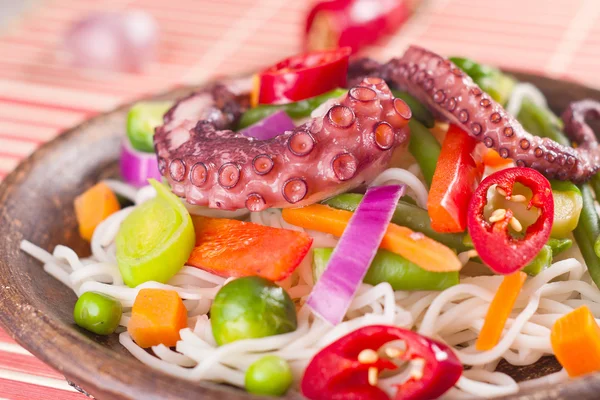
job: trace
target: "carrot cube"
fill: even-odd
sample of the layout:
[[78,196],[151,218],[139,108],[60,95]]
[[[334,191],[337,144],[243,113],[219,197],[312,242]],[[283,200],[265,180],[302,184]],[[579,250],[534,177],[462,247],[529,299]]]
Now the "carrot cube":
[[180,338],[179,331],[187,326],[187,311],[182,301],[177,292],[169,290],[157,289],[141,289],[136,298],[132,310],[132,315],[128,325],[128,332],[134,340],[140,347],[145,348],[161,344],[170,347],[174,347]]
[[570,377],[576,377],[600,370],[600,328],[596,322],[593,315],[587,306],[582,306],[558,319],[552,327],[550,339],[555,355],[559,362],[565,369]]

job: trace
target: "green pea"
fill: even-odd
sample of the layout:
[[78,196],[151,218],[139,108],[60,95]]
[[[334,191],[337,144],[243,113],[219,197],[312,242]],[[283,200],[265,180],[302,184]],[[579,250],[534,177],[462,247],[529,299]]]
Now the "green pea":
[[217,294],[211,307],[211,322],[213,335],[217,343],[221,345],[243,339],[267,337],[294,331],[297,327],[297,321],[295,305],[285,290],[266,279],[255,276],[239,278],[232,281],[221,288]]
[[284,395],[293,382],[293,378],[290,366],[285,360],[277,356],[271,355],[263,357],[252,364],[250,366],[246,372],[245,379],[246,390],[250,393],[259,395],[280,396]]
[[119,325],[122,314],[122,307],[119,301],[109,296],[95,292],[86,292],[81,295],[76,303],[73,314],[74,320],[77,325],[87,330],[100,335],[107,335],[113,333]]

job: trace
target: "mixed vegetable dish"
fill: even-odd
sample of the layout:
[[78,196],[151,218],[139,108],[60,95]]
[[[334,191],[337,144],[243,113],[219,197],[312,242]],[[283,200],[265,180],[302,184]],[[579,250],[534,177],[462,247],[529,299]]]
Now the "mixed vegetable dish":
[[[218,83],[175,102],[139,102],[130,109],[120,159],[122,181],[105,180],[82,192],[73,202],[81,238],[91,244],[92,256],[84,259],[65,246],[57,246],[52,254],[24,240],[21,248],[44,263],[44,269],[75,291],[74,324],[98,336],[118,333],[121,344],[143,363],[171,375],[193,381],[209,380],[237,386],[254,394],[280,396],[295,390],[310,399],[425,399],[507,395],[524,387],[543,386],[600,370],[600,222],[598,210],[600,157],[594,133],[585,120],[600,117],[600,103],[589,100],[573,103],[560,120],[549,108],[538,89],[497,69],[466,58],[444,58],[413,45],[404,56],[383,64],[371,59],[351,59],[352,48],[317,51],[289,57],[245,80]],[[523,384],[495,368],[502,359],[513,365],[532,365],[544,355],[555,355],[563,370]],[[334,1],[327,15],[333,22],[337,12]],[[338,42],[359,40],[344,32]],[[310,21],[309,27],[327,23],[318,18]]]

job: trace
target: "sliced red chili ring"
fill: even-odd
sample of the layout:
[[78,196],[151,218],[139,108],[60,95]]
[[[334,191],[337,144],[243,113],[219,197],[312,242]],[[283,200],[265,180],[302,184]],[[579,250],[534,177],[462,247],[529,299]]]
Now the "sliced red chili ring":
[[[322,349],[311,361],[305,371],[301,384],[302,394],[312,400],[330,399],[381,400],[389,399],[386,393],[374,384],[373,379],[369,377],[369,371],[375,369],[377,373],[383,370],[394,370],[398,366],[390,360],[411,361],[419,360],[423,368],[411,375],[404,383],[397,385],[395,400],[433,399],[440,396],[455,384],[462,374],[463,367],[453,351],[446,345],[405,329],[392,326],[374,325],[357,329]],[[403,348],[387,347],[385,353],[388,358],[378,357],[375,352],[387,344],[400,340],[404,343]],[[365,351],[369,352],[368,357],[364,357]]]
[[258,87],[258,104],[280,104],[298,101],[317,96],[339,87],[345,87],[346,83],[349,57],[351,50],[348,46],[339,49],[312,52],[289,57],[266,69],[255,78],[255,83]]
[[[554,203],[550,183],[545,177],[534,169],[516,167],[499,171],[485,178],[477,188],[470,201],[468,215],[468,227],[475,249],[482,261],[494,271],[503,274],[509,274],[519,270],[528,264],[539,252],[549,239],[554,217]],[[513,186],[518,182],[532,190],[532,196],[527,208],[535,207],[540,210],[540,214],[536,221],[527,228],[523,238],[514,237],[509,231],[513,214],[511,210],[499,214],[500,218],[494,222],[489,222],[484,215],[484,208],[487,203],[488,190],[494,185],[506,194],[507,199],[512,196]]]

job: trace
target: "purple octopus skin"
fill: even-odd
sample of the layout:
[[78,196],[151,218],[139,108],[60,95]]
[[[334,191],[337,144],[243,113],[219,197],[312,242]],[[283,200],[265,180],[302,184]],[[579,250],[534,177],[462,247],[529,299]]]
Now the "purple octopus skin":
[[600,102],[590,99],[586,99],[579,101],[570,103],[569,107],[564,111],[561,117],[564,123],[564,129],[566,134],[573,140],[579,144],[579,148],[591,152],[597,151],[598,145],[597,138],[593,130],[586,122],[586,120],[600,120]]
[[381,77],[380,74],[382,70],[382,64],[375,60],[367,57],[356,59],[349,63],[347,74],[347,87],[352,87],[360,84],[364,78],[369,76],[374,77]]
[[[396,149],[404,150],[408,144],[409,132],[407,124],[412,115],[410,109],[402,100],[394,98],[385,82],[378,78],[365,78],[360,85],[353,87],[321,116],[312,118],[306,123],[269,140],[260,141],[232,131],[235,115],[216,104],[211,93],[196,94],[177,103],[166,116],[164,125],[157,128],[154,140],[161,173],[167,178],[174,193],[192,204],[227,210],[246,208],[253,212],[272,207],[283,208],[307,205],[355,188],[369,181],[386,168]],[[232,93],[223,99],[234,99]]]
[[600,166],[600,151],[589,135],[575,135],[571,138],[580,144],[577,149],[561,145],[547,138],[536,137],[526,132],[520,123],[474,83],[472,79],[450,61],[428,50],[412,45],[401,58],[393,59],[383,66],[379,76],[400,89],[405,90],[425,104],[445,120],[457,125],[488,147],[497,150],[501,157],[514,159],[517,166],[530,167],[544,173],[547,177],[582,182],[594,175]]

